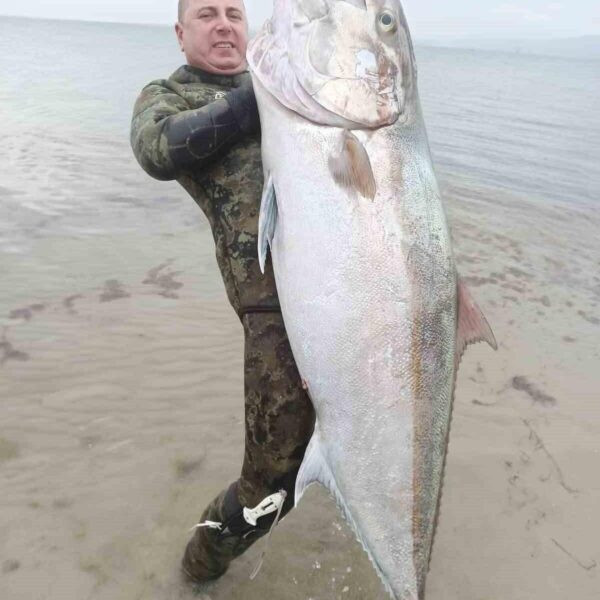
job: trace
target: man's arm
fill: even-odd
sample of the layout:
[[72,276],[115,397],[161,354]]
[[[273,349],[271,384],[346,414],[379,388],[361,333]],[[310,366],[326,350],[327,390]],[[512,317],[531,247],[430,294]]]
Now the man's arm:
[[131,143],[135,156],[144,170],[155,179],[168,180],[177,178],[180,173],[201,169],[223,150],[240,140],[243,136],[257,132],[261,128],[250,75],[248,73],[240,86],[232,90],[221,99],[216,100],[200,108],[192,109],[183,97],[161,82],[151,84],[144,89],[135,105],[131,131]]

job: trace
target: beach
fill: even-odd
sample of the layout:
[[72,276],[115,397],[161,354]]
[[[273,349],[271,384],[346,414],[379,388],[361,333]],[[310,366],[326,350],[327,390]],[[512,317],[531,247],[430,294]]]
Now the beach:
[[[324,489],[314,485],[274,532],[261,573],[249,580],[265,544],[263,539],[237,560],[221,580],[201,590],[182,582],[178,561],[206,503],[239,475],[243,453],[243,329],[227,301],[216,263],[212,236],[202,213],[177,185],[151,181],[130,157],[124,121],[107,127],[114,144],[107,143],[98,127],[72,145],[51,136],[55,122],[46,122],[42,144],[53,144],[52,158],[14,135],[3,159],[8,167],[0,183],[4,227],[0,259],[0,491],[0,598],[8,600],[219,600],[373,600],[386,597],[371,564]],[[435,141],[450,138],[434,125],[432,138],[459,271],[488,318],[500,346],[497,352],[482,344],[468,348],[459,370],[440,516],[427,588],[427,600],[595,600],[600,594],[599,506],[600,502],[600,216],[596,172],[581,184],[581,201],[565,199],[578,181],[576,161],[563,167],[573,173],[567,189],[553,182],[547,194],[528,190],[525,176],[501,186],[502,170],[478,179],[444,157],[461,155]],[[133,90],[118,101],[130,107]],[[595,122],[587,140],[599,140]],[[435,109],[434,97],[425,106]]]
[[[2,482],[1,597],[16,600],[51,598],[191,598],[195,595],[179,581],[178,562],[189,533],[205,504],[238,474],[243,454],[242,339],[240,323],[226,302],[208,230],[156,236],[97,236],[92,241],[61,238],[39,241],[33,255],[53,258],[51,270],[44,260],[37,267],[29,257],[2,263],[2,435],[0,439],[0,475]],[[600,497],[598,376],[599,223],[598,214],[526,206],[500,198],[469,198],[467,189],[452,186],[446,191],[459,268],[492,323],[500,348],[496,354],[483,345],[468,349],[459,374],[441,513],[428,587],[430,599],[562,599],[572,595],[591,600],[597,596],[599,582],[598,551],[594,529]],[[275,531],[263,570],[255,581],[248,580],[261,550],[261,542],[233,565],[229,573],[204,596],[215,599],[282,598],[379,598],[384,596],[368,561],[324,490],[312,488],[300,505]]]

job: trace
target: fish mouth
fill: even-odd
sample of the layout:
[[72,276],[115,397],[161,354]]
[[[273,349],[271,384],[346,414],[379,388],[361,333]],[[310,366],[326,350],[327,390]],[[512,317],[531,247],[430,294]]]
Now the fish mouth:
[[395,81],[392,80],[388,82],[382,82],[382,83],[377,91],[377,95],[383,98],[388,100],[397,99],[397,93],[396,88]]
[[366,70],[361,77],[357,78],[363,80],[377,95],[390,100],[397,97],[396,88],[396,74],[393,69],[389,69],[387,73],[382,74],[380,71],[376,72],[371,70]]

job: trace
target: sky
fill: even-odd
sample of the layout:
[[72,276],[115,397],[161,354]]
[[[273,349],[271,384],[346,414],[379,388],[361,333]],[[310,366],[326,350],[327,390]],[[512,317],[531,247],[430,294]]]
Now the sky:
[[[413,36],[417,39],[448,37],[542,38],[590,35],[600,35],[600,0],[574,0],[559,2],[549,2],[542,0],[525,0],[510,2],[495,0],[404,0],[403,4]],[[27,0],[17,3],[12,0],[0,0],[0,15],[12,15],[47,18],[163,24],[173,24],[178,0]],[[272,4],[269,0],[246,0],[251,26],[258,27],[270,15]]]

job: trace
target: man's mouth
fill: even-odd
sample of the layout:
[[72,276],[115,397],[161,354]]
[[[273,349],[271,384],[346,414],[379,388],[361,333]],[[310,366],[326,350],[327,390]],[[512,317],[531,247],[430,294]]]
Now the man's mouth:
[[212,46],[216,48],[221,48],[232,49],[235,47],[231,42],[219,42],[215,44]]

